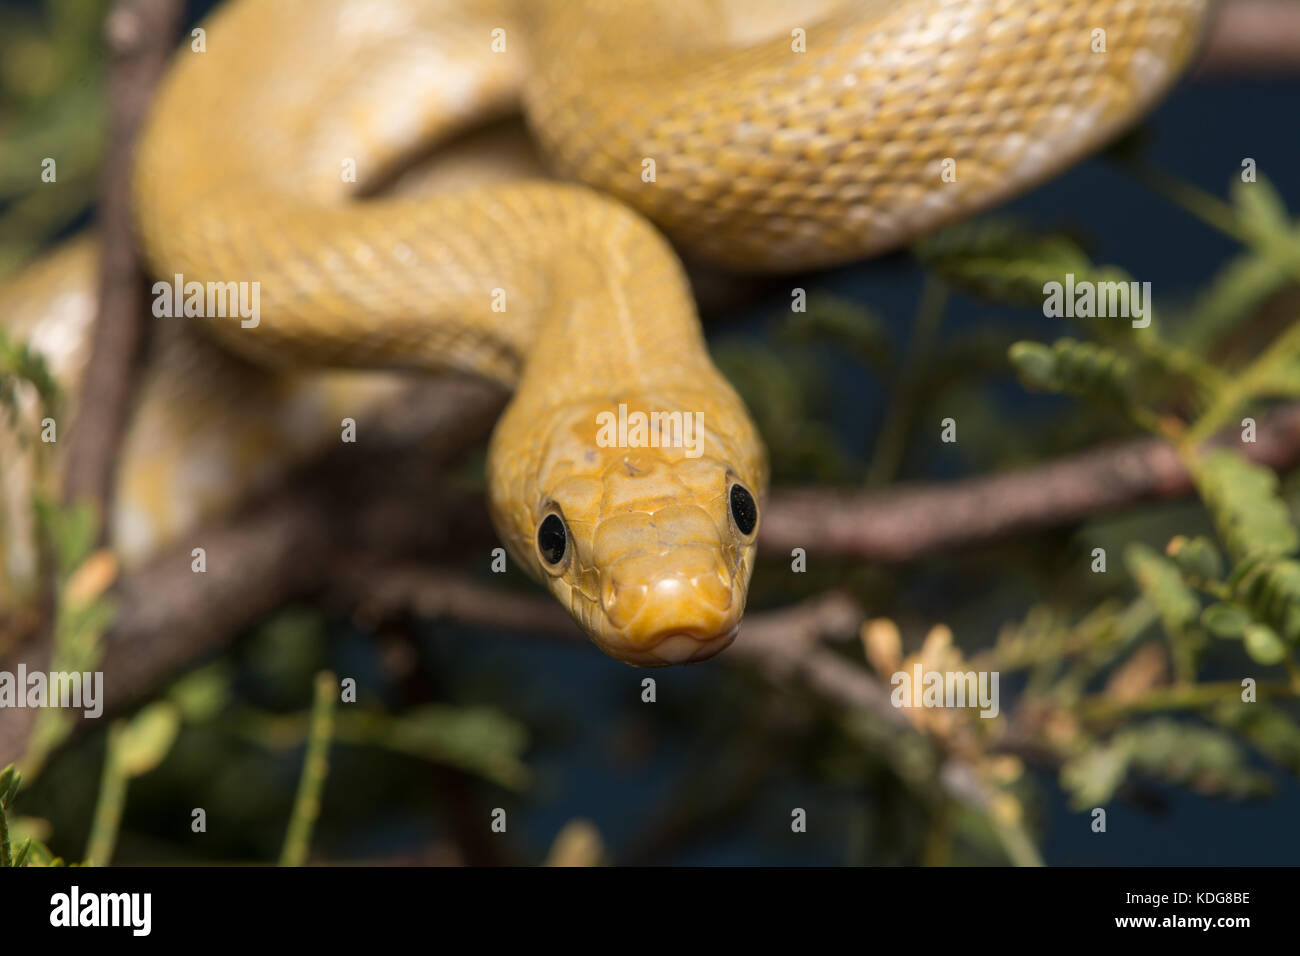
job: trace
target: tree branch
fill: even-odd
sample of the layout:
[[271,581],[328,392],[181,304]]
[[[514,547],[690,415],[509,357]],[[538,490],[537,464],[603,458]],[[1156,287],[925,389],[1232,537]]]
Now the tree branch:
[[[765,511],[760,532],[760,547],[767,553],[786,555],[796,546],[821,556],[897,563],[984,544],[1012,536],[1065,525],[1146,502],[1181,498],[1192,492],[1192,481],[1171,444],[1155,439],[1142,439],[1103,447],[1005,473],[887,491],[838,491],[820,488],[775,491]],[[1300,463],[1300,403],[1277,408],[1259,423],[1257,444],[1236,445],[1247,458],[1282,472]],[[1236,433],[1228,432],[1217,443],[1230,445]]]
[[[105,640],[106,708],[126,707],[202,654],[228,642],[245,627],[289,600],[312,597],[352,602],[342,609],[373,620],[402,603],[426,616],[449,616],[475,624],[522,629],[567,640],[578,636],[562,610],[543,599],[494,593],[489,601],[474,587],[427,571],[446,552],[463,553],[468,542],[494,543],[480,495],[448,487],[440,478],[444,465],[483,437],[506,397],[484,382],[446,378],[415,385],[368,434],[364,456],[347,444],[288,480],[281,489],[226,523],[195,532],[125,578],[119,590],[119,617]],[[1001,474],[899,491],[838,493],[817,488],[774,493],[764,515],[760,544],[766,553],[787,555],[792,546],[835,558],[905,561],[1081,520],[1144,501],[1172,499],[1190,493],[1191,482],[1170,445],[1140,439]],[[1261,424],[1258,443],[1242,449],[1255,460],[1281,470],[1300,461],[1300,404],[1275,409]],[[781,666],[778,651],[797,646],[804,618],[752,615],[732,655],[744,658],[748,648],[768,647],[766,666]],[[797,670],[829,692],[883,715],[888,714],[859,682],[841,686],[842,675],[816,652],[799,663]],[[11,720],[0,737],[0,762],[21,754],[25,734]],[[191,571],[191,548],[205,547],[209,568],[203,575]],[[4,666],[33,656],[29,647]]]
[[[129,418],[139,365],[145,351],[148,308],[145,303],[144,273],[135,241],[130,203],[134,145],[155,88],[165,69],[180,21],[180,0],[116,0],[104,24],[110,116],[97,213],[102,248],[96,315],[93,326],[90,354],[78,399],[73,427],[69,429],[61,495],[65,503],[88,501],[94,505],[98,539],[103,540],[112,495],[118,448]],[[0,724],[0,751],[15,757],[24,750],[36,713],[26,709],[13,712]],[[50,658],[49,634],[45,634],[23,655],[30,667],[47,668]]]
[[[338,450],[287,481],[283,488],[223,524],[200,531],[127,576],[119,588],[119,617],[105,641],[106,708],[120,710],[287,600],[354,588],[362,617],[407,600],[418,613],[522,629],[567,640],[579,637],[565,615],[547,600],[493,593],[490,601],[463,581],[449,578],[431,584],[428,572],[401,571],[384,580],[374,568],[427,567],[444,549],[462,550],[466,540],[490,540],[481,499],[448,488],[440,479],[440,466],[486,433],[504,403],[501,393],[481,383],[443,379],[417,388],[420,399],[398,404],[384,420],[388,442],[368,443],[365,457]],[[1154,439],[1124,443],[997,475],[879,493],[816,490],[776,490],[765,509],[759,547],[769,555],[786,555],[796,546],[827,557],[901,562],[1077,521],[1146,501],[1175,499],[1191,492],[1191,482],[1171,447]],[[130,148],[179,21],[179,4],[171,0],[118,0],[106,26],[113,55],[109,81],[114,113],[100,214],[105,253],[93,352],[69,453],[65,497],[108,502],[116,447],[129,408],[133,362],[142,340],[144,308],[139,263],[131,241],[128,186]],[[839,626],[851,616],[834,598],[785,612],[752,615],[730,658],[754,660],[774,675],[799,675],[829,697],[895,722],[899,716],[877,687],[844,670],[838,656],[806,637]],[[1260,43],[1300,43],[1300,31],[1261,26],[1263,17],[1296,17],[1298,5],[1242,0],[1224,7],[1202,61],[1207,70],[1232,64],[1227,51],[1249,49],[1252,67],[1270,62]],[[1248,457],[1282,471],[1300,462],[1300,404],[1276,409],[1261,425],[1259,443],[1242,448]],[[27,733],[11,718],[0,732],[0,766],[21,754]],[[199,545],[209,553],[207,574],[190,571],[190,550]],[[13,659],[38,660],[40,651],[28,646]],[[360,582],[371,582],[372,591],[355,591]]]
[[1295,74],[1300,71],[1300,4],[1290,0],[1234,0],[1223,4],[1216,14],[1196,69],[1198,74],[1225,74],[1250,76]]
[[153,93],[168,60],[180,21],[181,5],[177,0],[116,0],[105,22],[104,32],[108,56],[109,138],[105,156],[97,218],[102,250],[97,317],[94,323],[91,350],[67,453],[63,498],[70,503],[88,499],[96,505],[101,537],[111,497],[118,447],[129,417],[137,370],[146,339],[146,315],[143,269],[133,235],[130,186],[135,142]]

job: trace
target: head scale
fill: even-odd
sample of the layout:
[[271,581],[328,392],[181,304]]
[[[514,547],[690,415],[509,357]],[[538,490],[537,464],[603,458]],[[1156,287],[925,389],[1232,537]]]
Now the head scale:
[[[541,419],[506,413],[493,436],[488,471],[493,519],[516,559],[544,583],[598,646],[615,658],[641,667],[701,661],[724,649],[736,637],[747,594],[766,479],[766,462],[757,433],[734,391],[714,389],[710,396],[692,389],[683,394],[638,394],[614,402],[583,400],[553,410]],[[710,425],[730,423],[726,433]]]

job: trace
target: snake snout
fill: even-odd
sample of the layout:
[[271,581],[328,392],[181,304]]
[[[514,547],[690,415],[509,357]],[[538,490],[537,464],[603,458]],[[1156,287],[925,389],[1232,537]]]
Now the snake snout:
[[602,574],[601,604],[617,645],[609,650],[618,657],[642,665],[674,664],[707,659],[726,647],[736,635],[743,603],[734,596],[732,575],[722,563],[716,550],[702,547],[687,547],[659,555],[642,554],[625,558]]

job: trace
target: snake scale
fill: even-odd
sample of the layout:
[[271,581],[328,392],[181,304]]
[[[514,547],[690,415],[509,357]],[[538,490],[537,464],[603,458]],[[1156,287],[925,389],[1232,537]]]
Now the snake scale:
[[[766,452],[742,402],[710,360],[679,254],[732,270],[774,272],[827,266],[869,257],[993,205],[1059,171],[1111,138],[1158,100],[1193,55],[1210,0],[846,0],[839,2],[605,0],[230,0],[177,53],[140,142],[133,188],[139,238],[158,278],[258,284],[261,316],[253,327],[234,318],[168,319],[125,450],[113,537],[127,556],[144,554],[224,505],[264,459],[300,445],[385,391],[384,378],[300,370],[339,367],[469,371],[514,389],[489,443],[487,479],[491,518],[514,560],[545,584],[602,651],[636,665],[704,660],[736,636],[747,595],[767,477]],[[0,295],[12,324],[52,354],[84,338],[87,290],[69,276],[86,275],[92,245],[63,249]],[[490,135],[411,189],[413,160],[473,139],[471,130],[521,109],[550,171],[544,178]],[[694,451],[672,429],[602,441],[599,421],[620,410],[684,415],[700,424]],[[77,363],[54,357],[70,376]]]

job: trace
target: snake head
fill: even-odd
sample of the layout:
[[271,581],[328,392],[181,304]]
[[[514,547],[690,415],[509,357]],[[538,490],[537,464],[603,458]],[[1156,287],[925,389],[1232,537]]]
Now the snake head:
[[[729,645],[738,632],[754,561],[760,502],[766,479],[766,462],[757,435],[743,406],[729,387],[711,394],[632,396],[618,403],[579,401],[549,414],[540,430],[534,417],[529,438],[530,456],[507,458],[505,452],[514,425],[509,410],[498,427],[489,456],[489,485],[494,521],[516,557],[549,589],[602,651],[638,667],[704,661]],[[660,438],[671,438],[673,412],[681,412],[681,441],[676,445],[636,432],[636,413],[662,413]],[[709,426],[714,416],[730,426],[726,434]],[[620,420],[633,424],[620,432]]]

